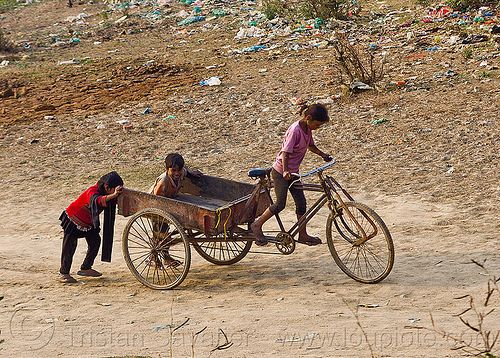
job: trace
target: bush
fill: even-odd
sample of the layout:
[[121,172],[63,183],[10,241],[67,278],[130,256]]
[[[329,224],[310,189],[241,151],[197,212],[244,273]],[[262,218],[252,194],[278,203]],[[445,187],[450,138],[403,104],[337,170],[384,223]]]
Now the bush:
[[348,19],[352,15],[356,15],[361,11],[361,6],[354,0],[306,0],[302,6],[301,11],[305,18],[308,19],[318,18],[324,21],[333,18],[343,20]]
[[267,18],[271,20],[275,18],[276,17],[285,17],[287,12],[286,10],[286,6],[284,2],[280,0],[264,0],[263,3],[263,11],[262,11],[266,17]]
[[6,38],[4,33],[0,28],[0,52],[10,52],[14,50],[14,46],[11,41],[7,38]]
[[314,19],[318,18],[325,22],[329,19],[333,18],[338,19],[345,20],[351,15],[359,14],[361,7],[356,0],[304,0],[300,1],[296,0],[291,0],[288,2],[281,0],[263,0],[263,7],[262,11],[268,19],[272,19],[276,17],[292,18],[304,17],[307,19]]
[[468,9],[477,9],[484,6],[490,6],[494,7],[498,4],[498,0],[447,0],[446,5],[450,6],[453,10],[458,11],[464,11]]
[[376,83],[384,77],[384,58],[377,66],[374,62],[374,55],[369,51],[361,51],[359,47],[351,44],[345,34],[341,33],[336,33],[334,40],[332,41],[334,62],[333,63],[334,71],[338,76],[340,84],[349,87],[354,82],[360,81],[372,87],[376,87]]
[[17,1],[15,0],[0,0],[0,12],[11,10],[17,6]]

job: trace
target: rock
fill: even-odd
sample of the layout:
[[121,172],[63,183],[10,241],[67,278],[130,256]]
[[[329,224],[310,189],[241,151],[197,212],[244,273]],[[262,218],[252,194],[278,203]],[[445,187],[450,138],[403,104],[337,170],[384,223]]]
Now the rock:
[[41,104],[43,105],[39,105],[35,106],[34,111],[38,112],[39,111],[44,111],[55,110],[55,106],[48,104]]
[[14,92],[12,88],[11,87],[7,87],[9,88],[5,89],[1,95],[2,98],[6,98],[14,96]]

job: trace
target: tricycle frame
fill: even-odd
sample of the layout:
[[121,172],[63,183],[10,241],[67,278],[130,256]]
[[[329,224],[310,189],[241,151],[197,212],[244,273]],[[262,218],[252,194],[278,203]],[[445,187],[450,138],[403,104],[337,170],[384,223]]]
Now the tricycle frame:
[[[269,169],[253,169],[248,175],[259,180],[250,193],[229,202],[225,202],[214,210],[206,210],[200,205],[192,205],[182,202],[129,190],[119,200],[119,214],[134,214],[123,233],[123,251],[127,264],[138,280],[149,287],[157,289],[172,288],[180,284],[187,274],[190,263],[190,245],[204,258],[213,264],[226,265],[236,263],[248,253],[255,238],[249,226],[273,201],[270,192],[273,186]],[[391,236],[384,222],[374,211],[363,204],[354,201],[352,197],[334,178],[322,172],[333,165],[334,161],[303,175],[296,174],[297,180],[292,184],[306,191],[322,193],[302,217],[287,230],[278,214],[274,216],[281,230],[273,237],[266,236],[269,242],[274,243],[282,254],[291,254],[295,249],[297,235],[326,203],[329,209],[326,227],[326,237],[329,249],[337,265],[350,277],[360,282],[369,283],[381,282],[390,272],[394,261],[394,249]],[[206,181],[221,180],[235,190],[243,188],[245,184],[204,176]],[[320,184],[302,184],[300,180],[316,174]],[[144,237],[136,255],[133,251],[135,247],[129,245],[129,240],[138,246],[137,231],[144,231],[138,235]],[[160,210],[154,206],[165,206],[170,210]],[[343,200],[340,192],[346,197],[347,201]],[[245,192],[250,188],[246,185]],[[130,235],[136,235],[131,240]]]

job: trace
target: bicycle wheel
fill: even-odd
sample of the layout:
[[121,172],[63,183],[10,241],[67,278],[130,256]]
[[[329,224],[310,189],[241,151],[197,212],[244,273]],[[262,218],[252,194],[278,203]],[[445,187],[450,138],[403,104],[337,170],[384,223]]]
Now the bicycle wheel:
[[[364,283],[377,283],[384,279],[390,272],[393,266],[394,260],[394,248],[391,236],[385,224],[379,216],[371,209],[365,205],[357,202],[345,202],[346,206],[353,216],[348,215],[345,209],[339,210],[338,214],[330,213],[327,222],[327,230],[326,234],[329,249],[336,263],[342,271],[355,280]],[[370,239],[359,245],[353,244],[363,237],[360,228],[356,225],[355,220]],[[341,236],[332,234],[335,229]]]
[[164,211],[152,208],[148,208],[135,213],[128,222],[124,230],[122,240],[122,250],[127,265],[129,269],[139,282],[153,289],[170,289],[179,285],[187,275],[190,265],[191,257],[189,243],[185,231],[175,218]]
[[225,241],[213,242],[193,242],[192,244],[195,250],[199,253],[201,257],[214,264],[221,265],[230,265],[239,261],[245,257],[249,251],[253,241],[238,241],[227,239]]

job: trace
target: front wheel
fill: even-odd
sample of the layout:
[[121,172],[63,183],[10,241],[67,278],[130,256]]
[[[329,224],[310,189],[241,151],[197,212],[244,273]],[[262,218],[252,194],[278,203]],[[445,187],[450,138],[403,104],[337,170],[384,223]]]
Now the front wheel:
[[[336,213],[331,212],[327,220],[326,233],[329,249],[336,263],[342,271],[355,280],[364,283],[376,283],[382,281],[391,271],[394,261],[394,247],[390,233],[382,219],[370,208],[363,204],[356,202],[346,202],[345,204],[352,217],[348,213],[345,208],[340,208]],[[356,244],[363,236],[362,230],[369,239],[360,244]]]
[[152,208],[139,211],[130,218],[124,230],[122,240],[122,247],[124,258],[129,269],[139,282],[153,289],[170,289],[175,287],[183,281],[189,270],[191,260],[189,242],[183,228],[173,216],[161,210]]

